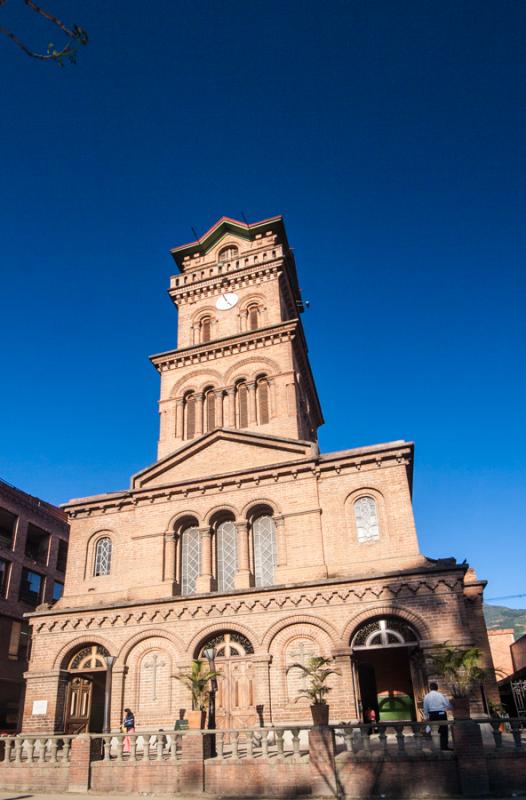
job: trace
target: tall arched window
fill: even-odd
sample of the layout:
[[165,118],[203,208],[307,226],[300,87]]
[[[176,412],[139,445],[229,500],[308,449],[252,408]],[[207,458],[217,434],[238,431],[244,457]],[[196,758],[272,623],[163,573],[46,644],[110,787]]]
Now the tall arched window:
[[110,575],[111,566],[112,544],[110,537],[104,537],[99,539],[96,545],[95,551],[94,572],[94,576]]
[[256,384],[257,400],[258,424],[262,425],[268,423],[270,418],[269,397],[269,385],[267,380],[264,376],[258,379]]
[[233,245],[228,245],[219,251],[218,258],[219,262],[225,261],[229,261],[237,257],[239,251],[237,246]]
[[259,308],[257,304],[252,304],[247,308],[248,314],[248,330],[257,330],[259,327]]
[[252,529],[254,560],[255,586],[269,586],[274,584],[274,572],[277,561],[276,536],[275,524],[271,515],[263,514],[254,519],[252,523]]
[[216,560],[217,590],[220,592],[226,592],[234,590],[235,586],[235,578],[237,559],[236,532],[236,527],[233,520],[225,520],[217,525],[216,532]]
[[209,388],[204,392],[205,400],[205,419],[206,431],[214,430],[216,426],[216,395],[213,388]]
[[200,322],[200,342],[203,343],[209,342],[211,340],[212,330],[212,321],[211,317],[207,316],[202,318]]
[[248,389],[246,383],[239,383],[236,388],[237,422],[239,428],[244,428],[248,426]]
[[196,583],[200,570],[200,536],[199,529],[193,525],[185,528],[181,534],[181,593],[184,595],[189,595],[196,592]]
[[190,393],[185,396],[183,408],[184,412],[184,438],[191,439],[195,437],[196,423],[196,402],[194,393]]
[[364,496],[357,499],[354,504],[354,510],[358,542],[365,542],[379,540],[379,526],[376,500],[371,496]]

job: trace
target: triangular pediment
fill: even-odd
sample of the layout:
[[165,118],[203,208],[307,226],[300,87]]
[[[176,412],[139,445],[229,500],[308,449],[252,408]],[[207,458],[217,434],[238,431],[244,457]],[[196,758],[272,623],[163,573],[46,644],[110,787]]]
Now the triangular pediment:
[[261,467],[318,456],[318,449],[316,444],[309,442],[239,430],[220,428],[191,441],[161,460],[132,476],[131,489],[140,489],[168,485],[189,480],[198,480]]

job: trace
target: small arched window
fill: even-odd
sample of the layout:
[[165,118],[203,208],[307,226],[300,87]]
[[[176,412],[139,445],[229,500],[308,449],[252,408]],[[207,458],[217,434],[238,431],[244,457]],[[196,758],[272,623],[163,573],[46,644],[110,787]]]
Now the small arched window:
[[214,430],[216,426],[216,395],[213,388],[205,389],[205,415],[206,431]]
[[220,262],[232,260],[236,258],[239,252],[238,247],[234,245],[228,245],[219,251],[218,258]]
[[257,304],[252,304],[247,308],[248,316],[248,330],[252,331],[259,329],[259,308]]
[[237,411],[238,428],[246,428],[248,425],[248,389],[246,383],[239,383],[236,389]]
[[192,525],[183,530],[181,534],[181,591],[182,595],[190,595],[196,593],[196,584],[200,569],[200,536],[199,529]]
[[276,533],[275,524],[273,519],[269,514],[264,514],[254,519],[252,527],[255,585],[259,587],[274,585],[274,572],[277,561],[276,538]]
[[196,402],[194,393],[190,393],[185,396],[183,409],[184,413],[184,434],[186,439],[191,439],[195,437],[196,421]]
[[256,386],[257,398],[258,424],[263,425],[268,423],[270,418],[269,399],[269,385],[266,378],[263,377],[258,379]]
[[208,316],[201,319],[200,324],[200,342],[203,343],[209,342],[211,340],[212,330],[212,318]]
[[112,543],[110,537],[103,537],[97,541],[95,552],[94,576],[110,575],[111,566],[112,548]]
[[354,504],[354,510],[357,533],[357,538],[359,543],[377,540],[379,539],[379,528],[377,506],[376,500],[371,496],[364,496],[357,499]]
[[217,591],[222,592],[234,591],[235,586],[235,579],[237,560],[236,526],[233,520],[224,520],[217,526],[216,533],[216,541]]

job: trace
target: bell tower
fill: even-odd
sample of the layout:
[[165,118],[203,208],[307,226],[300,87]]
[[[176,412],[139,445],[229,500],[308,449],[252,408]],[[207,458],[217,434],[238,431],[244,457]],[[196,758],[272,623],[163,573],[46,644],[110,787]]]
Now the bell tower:
[[294,256],[289,247],[282,216],[250,224],[223,217],[198,240],[172,249],[171,253],[180,273],[170,278],[169,294],[178,310],[178,349],[152,356],[151,360],[161,377],[159,459],[173,452],[190,441],[217,428],[238,429],[285,438],[315,442],[323,418],[308,358],[307,346],[299,316],[304,309],[298,284]]

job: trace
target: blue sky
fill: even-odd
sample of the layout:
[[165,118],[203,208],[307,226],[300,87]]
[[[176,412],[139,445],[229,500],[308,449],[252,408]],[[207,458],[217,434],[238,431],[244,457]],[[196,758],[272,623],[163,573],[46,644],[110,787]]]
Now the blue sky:
[[[0,476],[52,502],[128,486],[129,475],[156,458],[158,377],[146,356],[175,346],[176,313],[165,291],[174,268],[167,250],[203,232],[223,214],[255,220],[282,212],[296,254],[303,295],[311,304],[303,319],[326,422],[319,435],[324,452],[403,438],[416,441],[414,507],[422,549],[427,555],[466,557],[489,582],[487,597],[524,593],[525,326],[526,4],[500,1],[330,2],[200,2],[157,0],[153,3],[49,0],[45,7],[89,30],[90,42],[75,65],[63,69],[29,60],[6,40],[0,42],[2,105],[0,185],[3,389],[0,400]],[[61,39],[17,0],[10,0],[0,17],[34,46]],[[508,604],[526,608],[526,598]]]

